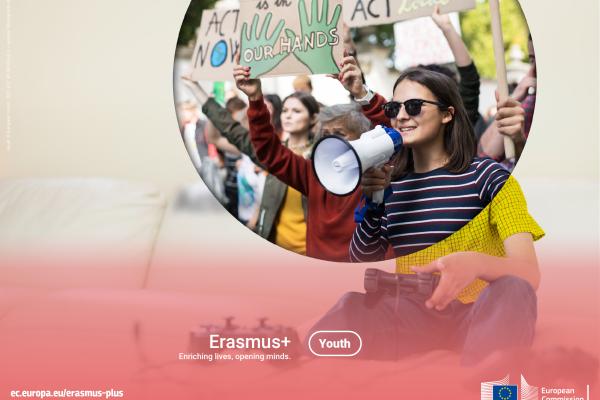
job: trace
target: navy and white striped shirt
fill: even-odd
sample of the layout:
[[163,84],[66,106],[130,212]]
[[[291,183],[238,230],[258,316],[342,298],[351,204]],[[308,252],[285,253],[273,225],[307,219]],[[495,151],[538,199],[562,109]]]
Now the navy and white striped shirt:
[[492,159],[475,158],[468,169],[462,173],[456,174],[442,168],[425,173],[410,173],[399,181],[391,183],[392,193],[386,198],[384,206],[368,210],[355,231],[350,246],[350,255],[353,262],[383,260],[389,246],[392,246],[396,257],[416,252],[441,241],[464,226],[489,204],[508,178],[510,173]]

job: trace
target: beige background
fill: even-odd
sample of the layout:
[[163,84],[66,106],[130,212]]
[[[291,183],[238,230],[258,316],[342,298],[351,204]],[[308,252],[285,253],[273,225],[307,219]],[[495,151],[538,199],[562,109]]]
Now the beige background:
[[[197,176],[181,142],[174,110],[171,81],[175,46],[180,25],[188,4],[187,0],[151,2],[146,0],[55,0],[51,2],[36,0],[0,0],[0,42],[2,58],[0,65],[0,177],[61,176],[103,176],[155,183],[168,193],[185,183],[196,181]],[[530,139],[516,173],[524,187],[534,214],[541,217],[550,238],[543,243],[556,244],[551,238],[552,230],[563,230],[597,244],[598,198],[599,69],[598,58],[598,0],[585,0],[570,8],[550,6],[543,0],[527,0],[522,6],[531,28],[536,47],[539,75],[538,102]]]
[[[195,180],[197,175],[181,142],[174,110],[171,80],[175,47],[180,25],[188,5],[188,0],[165,1],[67,0],[44,1],[38,0],[1,0],[2,94],[6,93],[6,39],[5,18],[10,18],[10,115],[12,122],[9,132],[5,126],[6,100],[2,95],[0,157],[3,161],[2,176],[104,176],[154,182],[166,190],[172,190],[182,182]],[[10,135],[11,149],[7,152],[6,135]],[[10,13],[6,12],[9,3]]]

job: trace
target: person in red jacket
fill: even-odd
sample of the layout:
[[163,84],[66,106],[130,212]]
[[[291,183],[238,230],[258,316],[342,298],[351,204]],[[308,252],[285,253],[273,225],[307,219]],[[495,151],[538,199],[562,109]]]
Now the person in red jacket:
[[[272,174],[307,197],[308,201],[306,256],[332,261],[350,262],[348,245],[355,229],[354,211],[363,193],[359,190],[345,197],[334,195],[326,191],[319,183],[314,173],[311,161],[298,156],[282,145],[271,123],[269,113],[264,101],[260,79],[249,79],[250,68],[238,65],[234,69],[234,76],[237,87],[248,96],[250,103],[248,112],[251,140],[260,163]],[[347,111],[343,114],[344,118],[332,118],[322,122],[321,131],[325,134],[338,134],[349,140],[357,139],[361,133],[370,129],[370,123],[358,110],[352,111],[353,106],[349,105]],[[330,110],[344,106],[334,106]],[[323,114],[328,115],[326,110]]]

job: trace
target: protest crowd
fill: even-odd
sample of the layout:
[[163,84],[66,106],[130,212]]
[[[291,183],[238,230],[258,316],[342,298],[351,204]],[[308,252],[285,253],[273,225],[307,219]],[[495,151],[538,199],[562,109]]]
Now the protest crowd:
[[[255,115],[254,108],[246,103],[239,91],[230,91],[223,106],[188,76],[182,80],[196,100],[179,104],[181,130],[193,161],[207,185],[232,216],[264,238],[297,253],[333,261],[367,261],[375,258],[357,256],[357,252],[385,253],[387,243],[374,252],[359,234],[352,240],[355,228],[366,236],[365,225],[369,221],[355,216],[365,204],[363,193],[359,190],[346,197],[332,196],[319,185],[309,168],[312,146],[324,135],[337,135],[348,140],[355,140],[378,123],[390,124],[387,110],[376,115],[378,111],[360,99],[368,86],[357,60],[356,47],[349,36],[344,39],[345,65],[335,77],[349,91],[350,103],[329,105],[312,96],[312,81],[306,74],[294,79],[289,96],[282,100],[277,94],[264,94],[264,103],[278,143],[270,136],[263,146],[272,146],[263,150],[262,142],[251,137],[252,128],[249,119]],[[500,181],[504,182],[521,154],[530,130],[535,105],[536,89],[535,57],[530,35],[528,44],[530,69],[526,76],[514,86],[509,99],[497,104],[493,111],[484,116],[479,111],[480,79],[476,65],[460,35],[456,32],[449,18],[436,8],[431,17],[444,36],[455,60],[454,65],[419,65],[418,68],[446,76],[458,92],[476,151],[475,162],[484,165],[490,160],[496,161],[492,178],[503,176]],[[459,229],[486,205],[475,205],[474,211],[452,226],[437,230],[443,232],[411,246],[405,245],[402,251],[389,250],[387,258],[417,251],[448,236]],[[306,160],[298,166],[299,171],[291,170],[297,165],[279,157],[276,153],[289,154],[278,149],[279,144]],[[504,137],[509,137],[516,147],[515,159],[506,159],[504,155]],[[386,102],[378,96],[370,96],[378,101],[377,108]],[[491,195],[500,188],[500,183]],[[310,190],[312,183],[316,190]]]

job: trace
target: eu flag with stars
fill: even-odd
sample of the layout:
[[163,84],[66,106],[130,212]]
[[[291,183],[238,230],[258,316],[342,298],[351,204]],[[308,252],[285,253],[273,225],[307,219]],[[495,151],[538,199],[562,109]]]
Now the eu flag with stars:
[[493,388],[493,400],[518,400],[518,389],[517,385],[494,385]]

